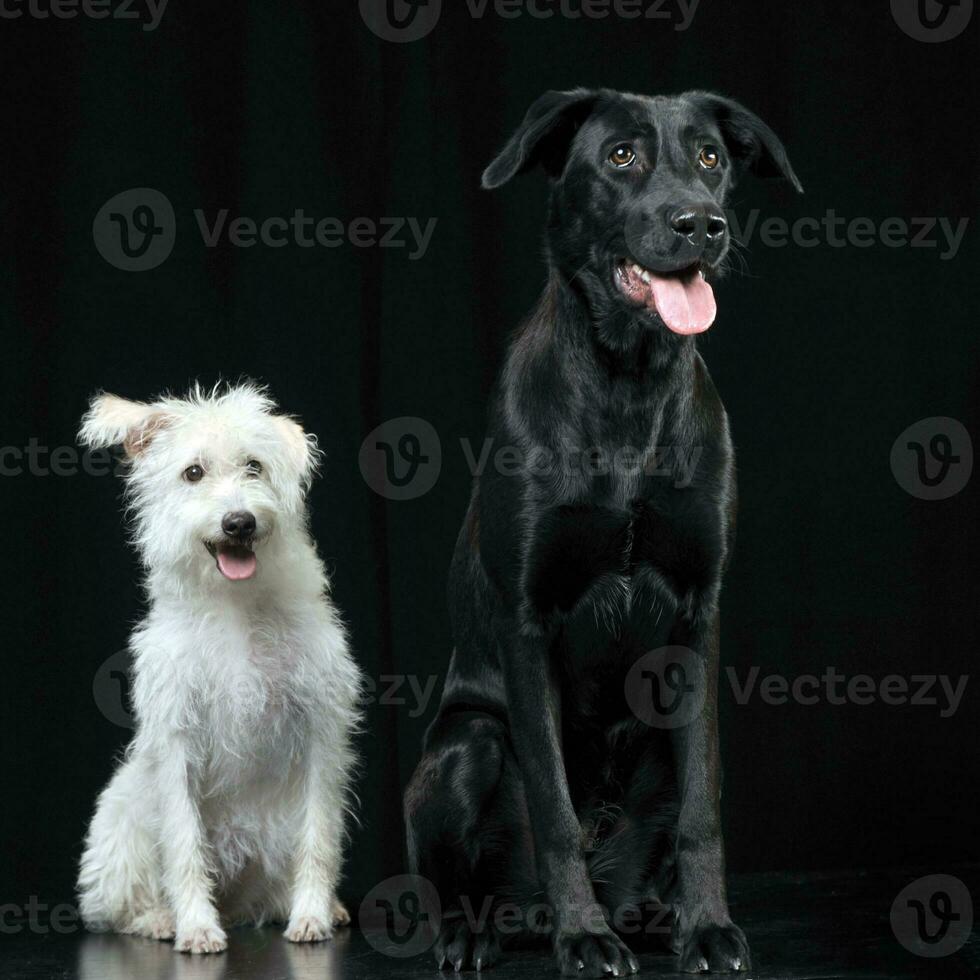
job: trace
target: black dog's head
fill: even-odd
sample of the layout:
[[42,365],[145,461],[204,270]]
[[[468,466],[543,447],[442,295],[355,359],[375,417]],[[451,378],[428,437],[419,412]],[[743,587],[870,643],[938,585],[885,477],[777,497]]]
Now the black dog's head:
[[715,299],[708,278],[718,269],[731,245],[724,208],[728,192],[744,171],[785,178],[803,191],[780,141],[763,121],[734,101],[710,93],[691,92],[675,97],[647,97],[602,90],[549,92],[533,104],[521,126],[483,175],[483,187],[495,188],[540,163],[553,180],[549,228],[551,258],[569,282],[582,289],[594,316],[602,318],[625,308],[632,316],[684,336],[705,331],[716,317]]

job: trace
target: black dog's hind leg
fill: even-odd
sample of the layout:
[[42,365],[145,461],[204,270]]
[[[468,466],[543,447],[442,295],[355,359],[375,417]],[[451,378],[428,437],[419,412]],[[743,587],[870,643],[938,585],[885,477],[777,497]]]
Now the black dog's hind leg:
[[[493,966],[500,958],[500,938],[494,920],[495,907],[500,897],[497,876],[502,868],[522,860],[533,876],[533,853],[520,854],[519,841],[502,839],[508,825],[496,812],[504,803],[501,787],[509,751],[502,722],[478,712],[463,712],[441,718],[428,738],[427,749],[405,794],[405,810],[411,871],[434,884],[441,906],[434,951],[440,968],[481,970]],[[426,910],[435,919],[434,910]]]

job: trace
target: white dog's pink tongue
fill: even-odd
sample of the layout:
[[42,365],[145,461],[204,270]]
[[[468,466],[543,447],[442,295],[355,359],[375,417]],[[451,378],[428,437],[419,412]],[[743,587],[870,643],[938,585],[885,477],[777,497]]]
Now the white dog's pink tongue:
[[217,548],[217,565],[222,575],[228,579],[234,581],[249,579],[254,575],[257,565],[256,556],[252,550],[240,545],[222,545]]
[[690,335],[706,331],[713,323],[718,312],[712,286],[697,272],[683,278],[674,276],[663,277],[651,272],[649,282],[652,304],[668,328],[677,334]]

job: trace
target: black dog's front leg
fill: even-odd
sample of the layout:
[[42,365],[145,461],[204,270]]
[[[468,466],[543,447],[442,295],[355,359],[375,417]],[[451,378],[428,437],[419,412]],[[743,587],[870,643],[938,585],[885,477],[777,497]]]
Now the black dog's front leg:
[[680,803],[677,840],[678,893],[675,908],[674,946],[683,972],[749,970],[750,964],[748,945],[742,930],[731,921],[725,888],[724,853],[720,816],[721,773],[718,728],[717,686],[719,657],[719,619],[716,611],[703,629],[679,629],[673,640],[696,653],[688,662],[700,675],[687,681],[693,692],[687,696],[703,698],[701,709],[687,725],[671,730],[677,768]]
[[621,976],[638,971],[636,958],[612,931],[597,903],[582,853],[581,827],[571,801],[561,745],[561,715],[560,690],[556,680],[550,645],[547,637],[522,635],[516,626],[508,626],[498,633],[500,655],[503,668],[512,742],[521,769],[533,835],[538,871],[553,909],[553,944],[562,974],[588,977]]

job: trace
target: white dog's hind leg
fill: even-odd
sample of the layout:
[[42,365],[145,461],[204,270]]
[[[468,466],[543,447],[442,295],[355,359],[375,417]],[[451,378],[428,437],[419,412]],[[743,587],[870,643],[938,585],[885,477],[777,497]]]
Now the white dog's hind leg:
[[153,823],[152,798],[148,796],[148,781],[143,776],[143,763],[137,758],[132,758],[121,764],[100,796],[90,825],[78,878],[79,907],[83,922],[92,931],[112,931],[138,934],[160,939],[171,939],[174,934],[173,918],[164,899]]
[[294,881],[290,918],[284,936],[292,942],[315,942],[331,938],[334,924],[349,921],[346,911],[337,901],[334,893],[341,863],[344,832],[346,774],[351,762],[347,744],[328,746],[316,738],[307,753],[301,803],[302,812],[294,861]]
[[164,802],[161,814],[161,837],[164,882],[176,920],[175,948],[180,952],[199,953],[221,952],[227,948],[227,938],[220,925],[218,913],[211,896],[212,871],[205,828],[194,791],[185,747],[177,737],[171,740],[167,757],[160,763],[159,770],[161,798]]

